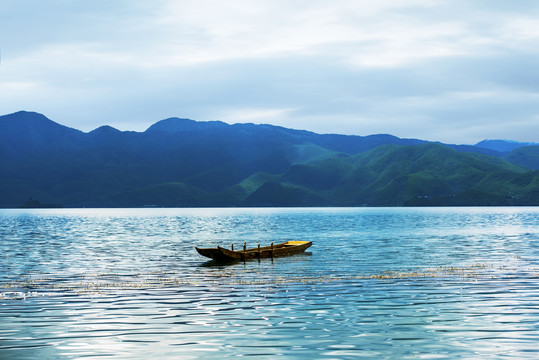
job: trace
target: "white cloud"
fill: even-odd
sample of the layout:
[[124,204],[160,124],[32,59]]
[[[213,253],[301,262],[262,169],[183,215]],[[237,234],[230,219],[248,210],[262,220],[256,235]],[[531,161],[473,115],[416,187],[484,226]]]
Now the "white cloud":
[[[437,38],[441,35],[455,35],[456,26],[429,22],[422,28],[405,16],[392,13],[393,8],[400,8],[402,2],[388,1],[382,3],[349,1],[319,2],[256,2],[238,0],[231,2],[201,1],[193,2],[171,2],[164,8],[161,16],[155,18],[156,23],[165,29],[166,45],[161,48],[165,63],[172,65],[191,64],[206,61],[268,57],[282,57],[308,54],[313,55],[325,54],[328,49],[345,62],[347,58],[354,63],[358,63],[357,58],[368,58],[368,61],[358,61],[361,65],[399,64],[401,58],[408,59],[413,52],[419,57],[437,56],[455,53],[444,44],[433,47],[425,46],[424,41]],[[440,1],[409,1],[407,5],[429,7]],[[372,61],[375,56],[379,61]]]
[[257,123],[261,123],[278,122],[284,119],[288,120],[292,117],[291,113],[296,109],[286,108],[235,108],[230,110],[222,109],[216,114],[220,120],[232,123],[240,123],[244,122]]
[[533,2],[469,1],[465,0],[305,1],[196,0],[144,2],[140,1],[36,3],[30,8],[23,2],[9,0],[0,4],[0,43],[2,54],[0,69],[0,109],[41,111],[59,123],[90,130],[105,123],[127,129],[141,130],[163,117],[176,116],[205,120],[221,119],[232,123],[245,121],[264,122],[316,131],[366,134],[370,132],[457,142],[462,139],[481,140],[485,121],[498,131],[510,122],[523,124],[512,128],[516,140],[539,141],[531,136],[539,132],[534,122],[538,115],[539,72],[535,69],[538,61],[539,7]]

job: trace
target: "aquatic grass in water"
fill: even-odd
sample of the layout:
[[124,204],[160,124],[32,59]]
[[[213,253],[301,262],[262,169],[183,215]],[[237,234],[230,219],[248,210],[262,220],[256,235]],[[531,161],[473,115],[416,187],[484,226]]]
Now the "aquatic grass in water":
[[[72,293],[80,295],[113,293],[118,291],[138,289],[155,290],[170,288],[176,288],[186,285],[197,285],[203,282],[208,286],[235,285],[282,285],[298,283],[311,284],[357,280],[393,280],[397,279],[408,280],[416,278],[441,278],[454,281],[467,281],[492,280],[504,278],[514,278],[522,276],[521,270],[514,267],[482,264],[475,264],[470,266],[458,267],[451,266],[435,268],[430,268],[414,271],[389,271],[377,274],[348,276],[279,276],[267,278],[255,270],[239,270],[231,271],[223,270],[209,274],[203,279],[192,276],[188,278],[172,273],[160,273],[123,275],[111,273],[89,274],[79,279],[59,281],[53,278],[44,278],[41,273],[36,275],[26,274],[18,281],[0,283],[0,299],[17,299],[35,296],[48,296],[54,292],[67,294]],[[539,267],[527,269],[529,278],[539,278]]]
[[[452,208],[448,209],[182,209],[18,210],[0,211],[0,358],[75,358],[97,356],[116,358],[221,358],[241,356],[300,358],[416,358],[435,357],[458,358],[537,358],[539,350],[538,208]],[[287,258],[265,259],[221,265],[206,262],[192,246],[268,243],[283,240],[314,240],[310,253]]]

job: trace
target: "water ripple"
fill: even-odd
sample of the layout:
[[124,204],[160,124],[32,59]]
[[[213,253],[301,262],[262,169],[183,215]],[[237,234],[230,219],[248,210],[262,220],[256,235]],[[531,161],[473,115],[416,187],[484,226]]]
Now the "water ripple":
[[[539,350],[539,232],[539,210],[535,208],[453,209],[208,209],[0,210],[0,358],[73,358],[106,356],[112,359],[153,358],[211,359],[241,356],[269,358],[415,358],[439,356],[453,358],[537,358]],[[315,240],[309,255],[222,265],[205,262],[193,249],[193,245],[269,243],[278,239]]]

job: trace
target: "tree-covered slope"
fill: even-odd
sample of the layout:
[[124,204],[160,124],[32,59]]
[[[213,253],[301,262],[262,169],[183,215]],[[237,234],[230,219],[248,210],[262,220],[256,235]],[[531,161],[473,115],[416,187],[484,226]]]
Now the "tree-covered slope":
[[313,163],[294,166],[278,180],[281,184],[317,194],[325,199],[320,204],[328,203],[343,206],[358,206],[362,205],[383,206],[424,205],[506,205],[539,203],[539,198],[535,192],[537,184],[538,172],[532,172],[525,168],[511,164],[501,159],[479,154],[458,152],[440,144],[425,144],[413,146],[400,146],[392,145],[379,147],[362,154],[345,158],[335,158]]
[[539,170],[539,146],[527,146],[525,147],[521,147],[514,150],[507,154],[505,154],[503,158],[509,162],[527,167],[533,169]]

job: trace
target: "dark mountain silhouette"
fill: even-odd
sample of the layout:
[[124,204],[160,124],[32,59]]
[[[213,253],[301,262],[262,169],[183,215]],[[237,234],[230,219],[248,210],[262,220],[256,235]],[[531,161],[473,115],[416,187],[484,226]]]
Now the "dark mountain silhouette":
[[47,149],[47,151],[62,150],[70,150],[78,147],[85,134],[83,132],[60,125],[50,120],[43,115],[31,112],[18,112],[13,114],[0,117],[0,148],[2,152],[2,156],[14,156],[18,157],[32,154],[42,149]]
[[268,125],[241,124],[229,125],[220,121],[199,122],[187,119],[171,118],[157,122],[144,132],[120,131],[109,126],[102,126],[88,133],[62,126],[37,113],[20,112],[0,117],[0,207],[28,206],[32,204],[73,207],[204,206],[346,206],[371,205],[375,206],[432,205],[539,205],[539,182],[537,173],[539,154],[537,147],[523,147],[508,153],[474,146],[436,144],[416,139],[402,139],[389,135],[351,136],[332,134],[322,134]]

